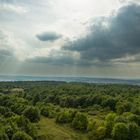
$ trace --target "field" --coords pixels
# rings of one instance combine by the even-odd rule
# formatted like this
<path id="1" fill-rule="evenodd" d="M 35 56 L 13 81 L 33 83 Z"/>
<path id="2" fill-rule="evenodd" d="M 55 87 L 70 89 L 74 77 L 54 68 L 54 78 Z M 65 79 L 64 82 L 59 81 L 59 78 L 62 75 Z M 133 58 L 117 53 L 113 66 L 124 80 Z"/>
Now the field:
<path id="1" fill-rule="evenodd" d="M 68 126 L 64 124 L 59 124 L 55 123 L 55 120 L 54 119 L 50 119 L 43 117 L 42 116 L 40 123 L 39 121 L 40 128 L 39 133 L 46 136 L 48 140 L 52 140 L 50 139 L 57 140 L 87 140 L 87 136 L 86 134 L 79 131 L 78 133 L 78 131 L 74 131 L 73 129 Z"/>

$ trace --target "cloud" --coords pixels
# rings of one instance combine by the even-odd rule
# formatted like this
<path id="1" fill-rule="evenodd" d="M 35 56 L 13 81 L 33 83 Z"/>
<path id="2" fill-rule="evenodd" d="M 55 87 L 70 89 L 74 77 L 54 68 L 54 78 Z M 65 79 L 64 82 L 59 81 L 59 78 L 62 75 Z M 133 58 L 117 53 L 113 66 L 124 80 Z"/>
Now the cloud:
<path id="1" fill-rule="evenodd" d="M 59 66 L 57 65 L 72 65 L 77 64 L 77 63 L 79 60 L 79 58 L 77 54 L 69 52 L 70 51 L 64 51 L 60 49 L 61 50 L 55 49 L 49 49 L 49 50 L 44 49 L 41 51 L 39 51 L 41 52 L 33 56 L 29 56 L 26 60 L 28 62 L 47 64 L 55 65 Z M 42 51 L 44 52 L 48 52 L 48 54 L 44 55 L 46 54 L 42 54 Z"/>
<path id="2" fill-rule="evenodd" d="M 0 58 L 1 62 L 0 63 L 2 63 L 2 61 L 9 60 L 12 58 L 14 58 L 13 52 L 9 51 L 11 50 L 8 50 L 4 49 L 6 50 L 2 49 L 2 51 L 0 48 Z"/>
<path id="3" fill-rule="evenodd" d="M 54 32 L 45 32 L 37 35 L 35 36 L 41 41 L 51 41 L 52 42 L 61 38 L 63 36 Z"/>
<path id="4" fill-rule="evenodd" d="M 140 54 L 140 5 L 136 4 L 132 4 L 123 7 L 119 9 L 117 14 L 111 17 L 105 18 L 107 17 L 103 17 L 97 20 L 90 28 L 91 32 L 85 37 L 80 38 L 74 41 L 67 42 L 69 43 L 64 46 L 65 51 L 66 50 L 67 50 L 75 52 L 75 51 L 80 53 L 81 59 L 82 60 L 92 61 L 105 62 L 111 62 L 116 59 L 134 56 Z"/>
<path id="5" fill-rule="evenodd" d="M 139 63 L 140 61 L 140 54 L 132 56 L 130 56 L 123 58 L 121 58 L 113 60 L 113 62 L 126 63 Z"/>
<path id="6" fill-rule="evenodd" d="M 67 57 L 63 56 L 64 57 L 47 57 L 39 56 L 41 57 L 36 57 L 28 60 L 28 62 L 41 63 L 49 64 L 58 65 L 67 65 L 74 64 L 74 60 L 70 57 L 65 56 Z"/>
<path id="7" fill-rule="evenodd" d="M 3 11 L 6 12 L 12 12 L 20 14 L 25 13 L 28 11 L 26 7 L 24 6 L 23 5 L 23 4 L 17 1 L 13 0 L 0 0 L 0 11 L 3 12 Z"/>
<path id="8" fill-rule="evenodd" d="M 19 14 L 24 13 L 28 12 L 27 11 L 27 9 L 26 8 L 19 5 L 5 4 L 1 5 L 0 6 L 0 11 L 7 11 L 11 12 L 11 11 Z"/>
<path id="9" fill-rule="evenodd" d="M 5 33 L 2 31 L 0 31 L 0 60 L 3 60 L 8 59 L 12 57 L 14 57 L 13 48 L 10 47 L 9 42 L 9 38 L 6 33 Z"/>
<path id="10" fill-rule="evenodd" d="M 90 61 L 89 63 L 86 61 L 81 61 L 81 60 L 71 56 L 65 56 L 57 57 L 59 56 L 54 57 L 38 56 L 35 57 L 26 59 L 26 62 L 37 63 L 50 65 L 61 66 L 75 66 L 73 65 L 80 66 L 91 66 Z"/>
<path id="11" fill-rule="evenodd" d="M 121 8 L 119 10 L 114 16 L 108 17 L 102 17 L 98 18 L 90 28 L 90 32 L 87 36 L 80 38 L 76 40 L 67 42 L 65 46 L 61 46 L 63 47 L 59 50 L 55 50 L 49 53 L 49 55 L 39 56 L 33 56 L 32 58 L 28 58 L 27 61 L 29 62 L 46 64 L 53 65 L 63 65 L 65 66 L 70 65 L 68 66 L 76 65 L 82 67 L 92 66 L 100 68 L 101 67 L 112 67 L 117 64 L 135 63 L 139 63 L 140 57 L 140 38 L 139 40 L 140 32 L 140 5 L 132 4 L 133 5 L 128 5 Z M 46 34 L 44 32 L 43 36 L 43 40 L 50 40 Z"/>
<path id="12" fill-rule="evenodd" d="M 22 60 L 25 52 L 25 49 L 23 47 L 24 44 L 21 42 L 22 41 L 16 38 L 15 37 L 13 33 L 3 29 L 4 30 L 0 30 L 0 58 L 2 58 L 6 60 L 9 59 L 15 59 Z"/>
<path id="13" fill-rule="evenodd" d="M 5 50 L 0 50 L 0 54 L 3 56 L 12 56 L 13 53 L 9 52 L 11 51 Z"/>

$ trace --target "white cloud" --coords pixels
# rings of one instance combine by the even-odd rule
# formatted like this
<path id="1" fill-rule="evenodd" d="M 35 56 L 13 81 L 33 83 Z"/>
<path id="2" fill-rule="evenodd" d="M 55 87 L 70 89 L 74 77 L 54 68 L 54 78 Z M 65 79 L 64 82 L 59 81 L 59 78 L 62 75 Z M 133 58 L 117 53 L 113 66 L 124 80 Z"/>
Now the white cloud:
<path id="1" fill-rule="evenodd" d="M 6 3 L 2 4 L 0 6 L 0 11 L 7 11 L 12 12 L 10 11 L 20 14 L 28 12 L 27 8 L 24 7 L 16 4 L 17 5 L 13 4 L 9 4 Z"/>

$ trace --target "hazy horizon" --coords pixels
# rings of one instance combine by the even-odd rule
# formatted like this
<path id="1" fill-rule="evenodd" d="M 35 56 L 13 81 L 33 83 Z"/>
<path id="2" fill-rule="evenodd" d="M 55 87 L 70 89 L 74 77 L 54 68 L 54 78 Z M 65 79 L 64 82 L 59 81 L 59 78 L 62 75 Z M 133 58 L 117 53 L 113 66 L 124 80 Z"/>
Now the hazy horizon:
<path id="1" fill-rule="evenodd" d="M 10 75 L 33 76 L 50 76 L 93 77 L 117 78 L 140 79 L 140 0 L 64 0 L 41 0 L 37 1 L 31 0 L 0 0 L 0 75 Z"/>
<path id="2" fill-rule="evenodd" d="M 21 75 L 17 74 L 0 74 L 0 81 L 1 80 L 2 80 L 1 78 L 4 77 L 6 77 L 10 79 L 8 80 L 13 80 L 9 78 L 13 77 L 14 78 L 15 76 L 15 78 L 17 77 L 21 79 L 24 78 L 26 79 L 26 77 L 29 78 L 40 78 L 41 81 L 41 78 L 46 78 L 47 81 L 47 78 L 58 78 L 57 81 L 59 81 L 59 77 L 61 81 L 61 78 L 82 78 L 97 79 L 107 79 L 122 80 L 140 80 L 140 78 L 138 77 L 130 77 L 132 78 L 128 77 L 115 77 L 111 76 L 113 77 L 109 76 L 111 77 L 107 76 L 97 76 L 91 75 L 93 76 L 89 75 L 26 75 L 22 74 L 24 75 L 20 74 Z"/>

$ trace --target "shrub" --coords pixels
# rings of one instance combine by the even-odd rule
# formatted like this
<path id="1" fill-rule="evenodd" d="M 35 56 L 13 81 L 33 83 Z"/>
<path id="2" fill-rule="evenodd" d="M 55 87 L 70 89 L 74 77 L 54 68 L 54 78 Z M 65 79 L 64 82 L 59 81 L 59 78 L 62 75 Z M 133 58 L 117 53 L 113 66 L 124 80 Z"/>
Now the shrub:
<path id="1" fill-rule="evenodd" d="M 114 140 L 128 140 L 129 136 L 128 138 L 129 132 L 127 125 L 124 123 L 116 123 L 113 128 L 112 132 L 112 136 Z"/>
<path id="2" fill-rule="evenodd" d="M 104 140 L 106 136 L 106 128 L 103 126 L 101 126 L 96 129 L 92 130 L 89 134 L 89 140 Z"/>
<path id="3" fill-rule="evenodd" d="M 13 135 L 12 140 L 33 140 L 31 136 L 30 136 L 24 132 L 20 131 L 17 132 Z"/>
<path id="4" fill-rule="evenodd" d="M 77 113 L 72 122 L 72 126 L 76 129 L 82 130 L 86 130 L 87 129 L 88 121 L 87 116 L 81 113 Z"/>
<path id="5" fill-rule="evenodd" d="M 64 111 L 64 112 L 59 113 L 56 118 L 56 122 L 61 123 L 67 123 L 71 122 L 71 117 L 69 112 L 68 111 Z"/>
<path id="6" fill-rule="evenodd" d="M 40 110 L 39 112 L 38 108 L 31 106 L 27 108 L 26 108 L 23 113 L 25 117 L 26 117 L 32 122 L 38 122 L 40 119 Z"/>

